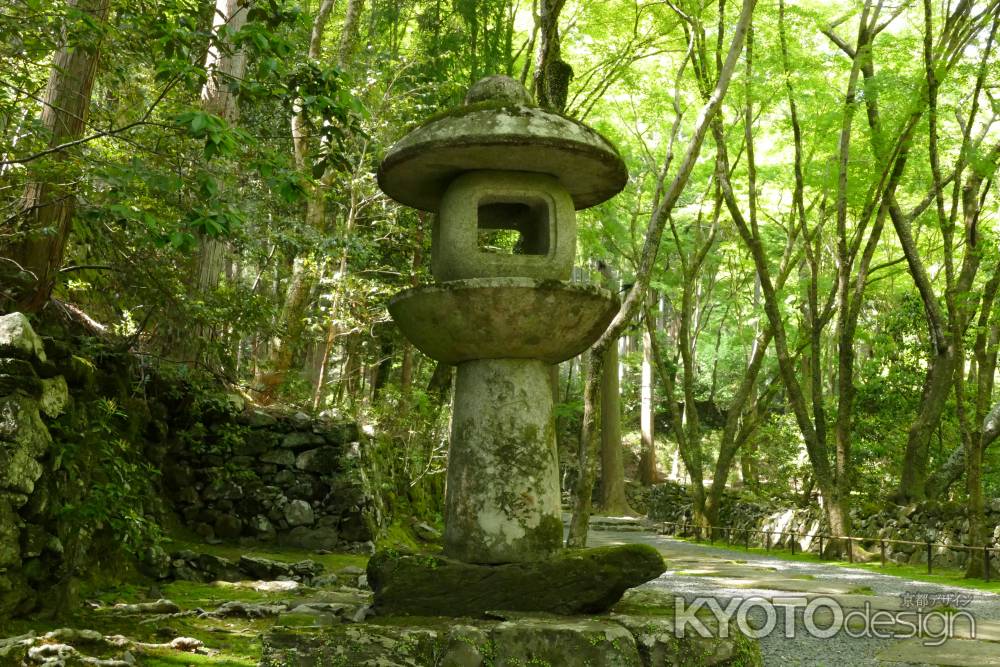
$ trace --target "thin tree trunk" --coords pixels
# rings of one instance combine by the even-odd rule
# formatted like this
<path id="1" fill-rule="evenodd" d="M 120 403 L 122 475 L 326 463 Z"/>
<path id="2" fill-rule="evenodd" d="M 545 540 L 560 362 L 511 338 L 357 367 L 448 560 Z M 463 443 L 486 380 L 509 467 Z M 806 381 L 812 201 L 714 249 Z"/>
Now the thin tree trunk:
<path id="1" fill-rule="evenodd" d="M 624 469 L 622 452 L 619 365 L 619 354 L 618 345 L 610 345 L 605 353 L 601 389 L 601 455 L 602 465 L 601 488 L 601 509 L 605 514 L 618 516 L 632 514 L 625 492 L 624 483 Z"/>
<path id="2" fill-rule="evenodd" d="M 592 348 L 591 366 L 587 374 L 584 393 L 584 412 L 578 456 L 580 474 L 574 496 L 574 507 L 566 546 L 584 547 L 586 543 L 589 521 L 597 444 L 596 417 L 596 398 L 604 351 L 614 342 L 632 319 L 644 300 L 658 252 L 666 219 L 686 186 L 706 136 L 727 91 L 741 52 L 757 0 L 744 0 L 740 17 L 735 27 L 730 48 L 714 89 L 699 113 L 683 159 L 669 187 L 664 186 L 672 158 L 673 143 L 679 129 L 679 112 L 675 121 L 664 169 L 660 175 L 652 212 L 636 275 L 636 279 L 616 317 Z M 677 76 L 683 75 L 683 65 Z"/>
<path id="3" fill-rule="evenodd" d="M 268 382 L 255 382 L 261 389 L 260 400 L 265 403 L 273 400 L 274 394 L 285 380 L 292 358 L 301 341 L 302 325 L 316 282 L 315 263 L 297 257 L 277 328 L 281 338 L 265 365 Z M 360 14 L 365 0 L 349 0 L 338 48 L 338 66 L 344 70 L 357 38 Z M 311 171 L 311 157 L 314 150 L 305 115 L 300 113 L 294 115 L 291 120 L 293 147 L 297 169 L 307 173 Z M 308 193 L 305 216 L 307 225 L 318 231 L 327 228 L 326 201 L 327 178 L 321 177 Z M 334 0 L 323 0 L 313 24 L 308 56 L 315 61 L 322 58 L 322 42 L 325 28 L 334 4 Z M 325 380 L 325 362 L 313 398 L 314 406 L 318 405 L 319 389 Z M 336 339 L 337 331 L 331 324 L 327 337 L 328 346 Z M 340 277 L 342 281 L 345 261 L 342 257 Z M 355 208 L 355 194 L 352 190 L 352 213 Z M 352 220 L 347 221 L 345 235 L 349 230 Z M 330 316 L 336 318 L 336 310 Z"/>
<path id="4" fill-rule="evenodd" d="M 645 318 L 647 326 L 643 333 L 643 357 L 641 373 L 640 399 L 640 411 L 641 451 L 639 467 L 639 475 L 640 481 L 645 487 L 661 481 L 658 473 L 654 433 L 653 368 L 653 359 L 651 345 L 652 336 L 654 335 L 652 313 L 651 307 L 647 307 Z"/>

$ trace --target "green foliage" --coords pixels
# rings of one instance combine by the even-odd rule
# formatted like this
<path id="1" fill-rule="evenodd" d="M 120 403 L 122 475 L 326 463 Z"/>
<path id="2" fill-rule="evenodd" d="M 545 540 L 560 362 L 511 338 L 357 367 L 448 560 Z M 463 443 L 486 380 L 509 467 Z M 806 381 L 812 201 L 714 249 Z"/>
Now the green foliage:
<path id="1" fill-rule="evenodd" d="M 158 509 L 157 486 L 158 470 L 151 465 L 135 438 L 137 434 L 128 432 L 127 416 L 113 398 L 97 398 L 76 407 L 71 413 L 56 422 L 51 430 L 58 447 L 51 467 L 60 476 L 65 502 L 57 509 L 57 518 L 65 534 L 92 534 L 106 532 L 113 542 L 129 554 L 136 555 L 162 538 L 156 516 Z"/>

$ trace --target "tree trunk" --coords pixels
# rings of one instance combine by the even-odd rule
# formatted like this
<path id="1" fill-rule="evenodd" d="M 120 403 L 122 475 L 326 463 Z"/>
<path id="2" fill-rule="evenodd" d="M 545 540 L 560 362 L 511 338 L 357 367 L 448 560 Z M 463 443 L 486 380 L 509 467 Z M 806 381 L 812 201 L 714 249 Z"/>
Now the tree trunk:
<path id="1" fill-rule="evenodd" d="M 438 361 L 436 364 L 430 380 L 427 387 L 427 391 L 436 401 L 440 406 L 446 402 L 451 389 L 454 372 L 454 366 Z"/>
<path id="2" fill-rule="evenodd" d="M 559 15 L 566 0 L 541 0 L 538 16 L 538 48 L 532 87 L 537 103 L 542 107 L 560 112 L 564 111 L 568 95 L 569 82 L 572 77 L 572 68 L 561 59 L 561 42 L 558 25 Z"/>
<path id="3" fill-rule="evenodd" d="M 205 61 L 205 67 L 208 77 L 202 89 L 201 97 L 203 110 L 207 113 L 219 116 L 231 126 L 236 125 L 239 119 L 238 101 L 231 88 L 239 83 L 244 77 L 246 66 L 246 55 L 242 48 L 236 50 L 227 38 L 224 47 L 212 44 L 208 50 Z M 225 272 L 229 257 L 226 241 L 199 233 L 198 249 L 189 285 L 196 298 L 201 299 L 218 287 Z M 215 339 L 218 332 L 214 326 L 199 324 L 194 331 L 178 332 L 175 354 L 182 360 L 193 363 L 203 360 L 203 351 L 207 343 Z M 213 33 L 230 35 L 244 27 L 247 19 L 247 7 L 238 0 L 216 0 L 212 29 Z"/>
<path id="4" fill-rule="evenodd" d="M 28 180 L 20 207 L 20 212 L 12 238 L 0 247 L 0 262 L 13 264 L 4 268 L 0 275 L 4 275 L 13 267 L 17 276 L 12 293 L 14 309 L 34 313 L 48 302 L 61 266 L 75 208 L 75 195 L 68 184 L 57 181 L 55 176 L 42 175 L 36 162 L 29 167 Z M 75 48 L 65 43 L 70 39 L 67 30 L 62 37 L 64 44 L 55 54 L 41 112 L 41 126 L 48 135 L 48 148 L 54 148 L 81 137 L 86 124 L 100 53 L 99 43 L 92 48 Z M 67 8 L 88 16 L 100 30 L 108 16 L 109 0 L 67 0 Z M 52 154 L 52 162 L 64 163 L 68 155 L 65 149 Z"/>
<path id="5" fill-rule="evenodd" d="M 668 149 L 668 158 L 659 178 L 659 185 L 635 277 L 635 281 L 617 315 L 592 349 L 591 367 L 588 372 L 584 392 L 584 409 L 578 455 L 580 473 L 574 495 L 574 507 L 567 540 L 567 547 L 586 547 L 594 474 L 594 462 L 597 450 L 596 409 L 597 390 L 604 351 L 619 337 L 644 301 L 654 265 L 657 257 L 667 215 L 672 210 L 688 182 L 706 135 L 716 115 L 726 93 L 741 52 L 756 2 L 752 0 L 744 0 L 740 17 L 734 31 L 731 45 L 715 87 L 696 119 L 694 128 L 683 159 L 668 187 L 663 188 L 672 158 L 672 142 Z M 680 118 L 675 120 L 672 137 L 676 139 Z"/>
<path id="6" fill-rule="evenodd" d="M 639 474 L 640 482 L 645 486 L 649 486 L 662 480 L 658 474 L 654 432 L 653 367 L 650 325 L 650 320 L 643 334 L 643 357 L 641 375 L 641 408 L 640 420 L 641 442 L 641 453 L 639 467 Z M 647 309 L 646 317 L 651 317 L 651 309 Z"/>
<path id="7" fill-rule="evenodd" d="M 264 367 L 268 381 L 255 383 L 264 387 L 259 399 L 265 403 L 273 400 L 274 394 L 285 380 L 293 356 L 301 341 L 301 335 L 304 330 L 303 322 L 317 278 L 314 262 L 301 257 L 296 259 L 277 330 L 281 338 Z M 304 173 L 311 173 L 311 157 L 314 150 L 306 119 L 303 114 L 294 114 L 291 120 L 293 150 L 297 168 Z M 338 67 L 345 68 L 357 36 L 360 14 L 364 4 L 364 0 L 350 0 L 339 40 Z M 314 229 L 323 230 L 327 227 L 326 202 L 326 181 L 322 176 L 308 193 L 305 214 L 306 224 Z M 320 61 L 322 54 L 322 40 L 334 0 L 324 0 L 314 21 L 309 48 L 309 58 Z M 325 377 L 325 363 L 312 401 L 318 406 L 320 389 Z M 328 333 L 328 342 L 336 339 L 337 330 L 332 323 Z M 341 263 L 341 281 L 346 260 L 346 246 Z M 350 215 L 345 227 L 345 234 L 349 232 L 352 222 Z M 352 192 L 352 214 L 355 202 Z M 330 316 L 336 318 L 336 311 Z"/>
<path id="8" fill-rule="evenodd" d="M 601 509 L 605 514 L 617 516 L 628 515 L 634 513 L 629 506 L 624 487 L 624 469 L 622 452 L 618 345 L 610 345 L 605 353 L 601 386 L 601 457 L 602 465 L 601 488 Z"/>

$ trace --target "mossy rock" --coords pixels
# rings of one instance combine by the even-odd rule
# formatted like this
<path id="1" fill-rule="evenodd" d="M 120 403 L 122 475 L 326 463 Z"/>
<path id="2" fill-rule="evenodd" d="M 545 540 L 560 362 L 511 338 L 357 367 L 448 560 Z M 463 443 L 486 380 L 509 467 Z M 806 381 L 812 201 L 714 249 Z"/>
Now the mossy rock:
<path id="1" fill-rule="evenodd" d="M 563 551 L 543 560 L 497 565 L 469 564 L 439 556 L 404 554 L 388 551 L 377 553 L 368 564 L 368 581 L 375 593 L 375 611 L 381 614 L 480 616 L 490 611 L 540 611 L 566 615 L 603 612 L 616 603 L 627 590 L 657 577 L 666 570 L 662 558 L 656 550 L 647 545 L 627 545 Z"/>

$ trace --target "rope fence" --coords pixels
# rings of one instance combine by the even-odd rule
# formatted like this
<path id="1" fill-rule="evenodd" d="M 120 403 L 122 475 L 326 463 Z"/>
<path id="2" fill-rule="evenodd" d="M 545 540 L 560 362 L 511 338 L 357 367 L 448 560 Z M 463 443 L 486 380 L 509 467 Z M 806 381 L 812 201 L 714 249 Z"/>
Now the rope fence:
<path id="1" fill-rule="evenodd" d="M 882 568 L 887 564 L 886 547 L 890 544 L 913 545 L 926 548 L 927 574 L 933 574 L 933 551 L 935 547 L 972 552 L 979 552 L 983 553 L 984 578 L 987 583 L 991 581 L 991 560 L 995 553 L 1000 554 L 1000 547 L 988 544 L 981 547 L 959 544 L 948 544 L 931 540 L 919 541 L 851 536 L 835 536 L 827 534 L 792 531 L 768 530 L 727 526 L 702 526 L 687 522 L 666 522 L 659 522 L 661 534 L 669 534 L 666 526 L 674 526 L 674 536 L 689 534 L 694 536 L 695 541 L 704 541 L 704 533 L 708 532 L 708 541 L 714 545 L 717 530 L 724 535 L 727 545 L 734 545 L 733 536 L 742 537 L 742 543 L 746 550 L 750 549 L 751 535 L 763 535 L 762 543 L 766 551 L 770 551 L 773 537 L 791 536 L 790 549 L 793 556 L 796 552 L 797 538 L 807 538 L 818 543 L 819 558 L 824 560 L 824 542 L 829 543 L 835 540 L 846 541 L 847 562 L 854 563 L 854 545 L 879 543 Z M 779 543 L 773 543 L 776 549 Z"/>

